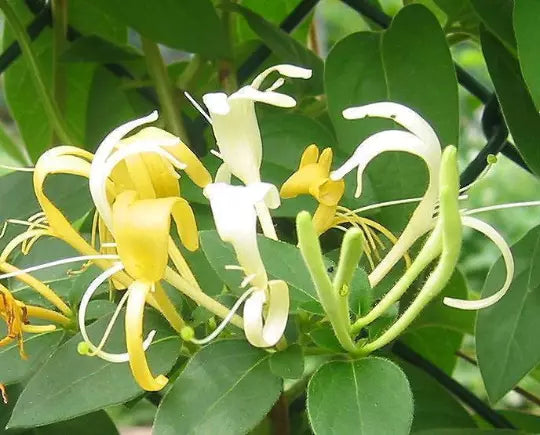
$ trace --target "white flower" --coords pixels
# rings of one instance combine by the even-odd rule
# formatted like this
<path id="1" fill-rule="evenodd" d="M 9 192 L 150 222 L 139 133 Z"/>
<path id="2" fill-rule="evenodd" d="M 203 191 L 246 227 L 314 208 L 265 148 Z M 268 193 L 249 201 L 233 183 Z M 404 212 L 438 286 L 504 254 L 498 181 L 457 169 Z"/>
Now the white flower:
<path id="1" fill-rule="evenodd" d="M 429 174 L 429 184 L 425 193 L 401 236 L 385 257 L 377 266 L 369 276 L 371 285 L 375 286 L 403 256 L 417 239 L 430 230 L 432 223 L 432 218 L 438 198 L 439 184 L 439 173 L 441 161 L 441 148 L 438 138 L 429 124 L 418 114 L 405 106 L 396 103 L 384 102 L 346 109 L 343 114 L 346 119 L 353 119 L 369 117 L 382 117 L 391 119 L 406 128 L 410 132 L 395 130 L 390 130 L 377 133 L 369 137 L 360 144 L 350 158 L 338 169 L 332 172 L 330 176 L 335 181 L 341 179 L 354 168 L 358 168 L 358 183 L 355 196 L 359 197 L 362 191 L 362 182 L 363 172 L 371 160 L 381 153 L 388 151 L 402 151 L 417 155 L 425 161 Z"/>
<path id="2" fill-rule="evenodd" d="M 285 82 L 281 77 L 274 84 L 264 91 L 259 89 L 266 76 L 275 71 L 284 76 L 295 78 L 307 79 L 311 77 L 311 70 L 289 65 L 277 65 L 266 70 L 257 76 L 251 85 L 245 86 L 229 96 L 224 93 L 210 93 L 203 96 L 203 101 L 209 111 L 213 129 L 220 155 L 232 174 L 246 184 L 260 182 L 260 169 L 262 157 L 262 143 L 254 106 L 254 102 L 261 102 L 280 107 L 294 107 L 297 103 L 292 97 L 274 91 Z"/>
<path id="3" fill-rule="evenodd" d="M 250 285 L 249 294 L 244 305 L 244 331 L 249 342 L 255 346 L 262 347 L 269 347 L 277 343 L 283 334 L 287 321 L 289 304 L 288 287 L 284 281 L 276 280 L 269 281 L 258 247 L 256 228 L 257 217 L 256 204 L 262 203 L 267 207 L 272 209 L 278 207 L 280 203 L 279 193 L 276 187 L 268 183 L 253 183 L 247 186 L 235 186 L 225 183 L 214 183 L 207 186 L 204 190 L 205 196 L 209 199 L 218 233 L 222 240 L 232 244 L 241 268 L 246 276 L 242 285 Z M 267 308 L 263 316 L 263 310 Z"/>

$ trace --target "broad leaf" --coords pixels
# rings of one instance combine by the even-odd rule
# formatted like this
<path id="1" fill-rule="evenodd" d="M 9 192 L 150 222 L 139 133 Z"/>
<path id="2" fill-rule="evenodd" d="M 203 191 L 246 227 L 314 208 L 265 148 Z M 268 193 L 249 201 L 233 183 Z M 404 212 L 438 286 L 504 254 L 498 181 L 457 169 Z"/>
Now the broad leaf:
<path id="1" fill-rule="evenodd" d="M 521 74 L 520 67 L 516 59 L 505 48 L 500 41 L 489 32 L 482 29 L 481 36 L 482 50 L 501 105 L 503 114 L 516 146 L 526 162 L 533 172 L 540 176 L 540 150 L 537 140 L 540 135 L 540 115 L 533 101 Z"/>
<path id="2" fill-rule="evenodd" d="M 409 380 L 414 400 L 414 417 L 411 430 L 412 434 L 424 430 L 442 428 L 465 428 L 476 427 L 474 420 L 459 402 L 444 388 L 435 379 L 416 367 L 408 363 L 400 362 L 400 365 Z"/>
<path id="3" fill-rule="evenodd" d="M 538 54 L 538 48 L 540 44 L 540 28 L 538 25 L 538 18 L 540 15 L 540 2 L 533 0 L 515 0 L 514 9 L 514 29 L 517 42 L 517 47 L 522 74 L 530 92 L 531 96 L 535 103 L 537 110 L 540 110 L 540 57 Z"/>
<path id="4" fill-rule="evenodd" d="M 109 41 L 115 44 L 126 44 L 128 37 L 127 27 L 119 21 L 108 15 L 92 1 L 77 1 L 69 3 L 69 24 L 84 36 L 94 35 Z"/>
<path id="5" fill-rule="evenodd" d="M 108 63 L 118 63 L 126 61 L 142 60 L 142 56 L 132 48 L 128 46 L 124 46 L 116 45 L 102 38 L 93 36 L 81 37 L 74 41 L 62 54 L 61 60 L 65 62 L 85 62 Z"/>
<path id="6" fill-rule="evenodd" d="M 47 148 L 53 143 L 52 128 L 42 104 L 40 95 L 35 88 L 27 62 L 26 57 L 22 56 L 11 64 L 6 72 L 4 85 L 6 98 L 12 115 L 16 122 L 31 157 L 34 161 Z M 84 134 L 86 119 L 86 106 L 88 98 L 89 87 L 94 73 L 94 66 L 89 64 L 72 64 L 65 66 L 65 100 L 61 106 L 62 111 L 70 128 L 80 142 L 84 144 Z M 46 27 L 32 44 L 43 79 L 48 86 L 52 87 L 52 31 Z M 23 2 L 14 2 L 12 7 L 16 8 L 20 20 L 27 21 L 32 16 Z M 4 33 L 4 47 L 13 41 L 9 26 L 6 26 Z"/>
<path id="7" fill-rule="evenodd" d="M 540 327 L 540 317 L 538 313 L 540 309 L 540 227 L 535 227 L 511 248 L 516 265 L 513 281 L 506 295 L 492 307 L 479 311 L 476 326 L 476 345 L 479 368 L 490 400 L 494 404 L 509 391 L 530 371 L 540 363 L 540 350 L 536 333 Z M 506 273 L 503 261 L 500 257 L 490 270 L 482 292 L 483 297 L 493 294 L 502 286 Z"/>
<path id="8" fill-rule="evenodd" d="M 255 426 L 269 411 L 281 393 L 281 380 L 270 371 L 269 362 L 270 354 L 253 347 L 244 341 L 228 340 L 213 343 L 202 349 L 189 361 L 181 374 L 163 399 L 157 413 L 153 430 L 154 435 L 175 435 L 199 433 L 203 434 L 218 433 L 224 435 L 246 433 Z"/>
<path id="9" fill-rule="evenodd" d="M 228 56 L 230 50 L 220 21 L 210 0 L 185 0 L 181 1 L 169 0 L 161 0 L 150 3 L 144 0 L 132 0 L 127 7 L 123 0 L 84 0 L 91 3 L 116 21 L 132 27 L 143 36 L 171 47 L 211 57 Z"/>
<path id="10" fill-rule="evenodd" d="M 18 346 L 15 341 L 9 345 L 0 348 L 0 383 L 5 384 L 10 384 L 22 381 L 35 372 L 40 366 L 55 350 L 59 344 L 63 336 L 63 331 L 56 331 L 50 333 L 26 335 L 24 342 L 24 350 L 28 358 L 23 360 L 20 355 Z M 0 329 L 1 337 L 5 336 L 5 327 L 1 324 Z"/>
<path id="11" fill-rule="evenodd" d="M 299 250 L 294 246 L 283 242 L 275 241 L 262 236 L 258 236 L 258 244 L 269 279 L 282 279 L 290 285 L 290 293 L 293 304 L 299 304 L 309 301 L 318 301 L 314 287 Z M 241 294 L 244 290 L 239 287 L 244 277 L 242 272 L 238 270 L 226 270 L 225 266 L 238 264 L 232 246 L 228 243 L 222 242 L 216 231 L 200 231 L 201 246 L 210 264 L 225 283 L 235 294 Z"/>
<path id="12" fill-rule="evenodd" d="M 486 28 L 496 36 L 505 46 L 509 50 L 515 54 L 516 43 L 512 23 L 512 18 L 513 0 L 470 0 L 472 7 Z"/>
<path id="13" fill-rule="evenodd" d="M 77 346 L 82 340 L 81 335 L 77 334 L 59 348 L 29 382 L 18 400 L 9 423 L 10 427 L 29 427 L 47 424 L 70 419 L 112 405 L 125 402 L 142 393 L 141 389 L 134 380 L 128 364 L 113 364 L 96 357 L 81 356 L 77 351 Z M 153 329 L 157 330 L 157 336 L 147 352 L 152 373 L 167 373 L 176 361 L 180 350 L 180 340 L 157 313 L 148 310 L 145 316 L 145 328 L 147 332 Z M 124 328 L 120 321 L 115 326 L 106 346 L 106 350 L 114 352 L 125 352 Z M 89 334 L 96 343 L 102 335 L 111 316 L 107 316 L 89 326 Z"/>
<path id="14" fill-rule="evenodd" d="M 299 344 L 294 344 L 281 351 L 277 352 L 272 355 L 270 359 L 270 370 L 277 376 L 288 379 L 297 379 L 301 378 L 304 371 L 304 357 L 302 348 Z"/>
<path id="15" fill-rule="evenodd" d="M 117 435 L 118 431 L 110 417 L 109 417 L 105 411 L 98 411 L 93 413 L 87 414 L 74 419 L 33 429 L 32 433 L 36 435 L 53 435 L 64 434 L 93 435 L 98 433 L 101 435 Z"/>
<path id="16" fill-rule="evenodd" d="M 461 428 L 457 429 L 431 429 L 429 430 L 416 432 L 415 435 L 515 435 L 522 434 L 521 431 L 506 429 L 466 429 Z"/>
<path id="17" fill-rule="evenodd" d="M 322 366 L 313 376 L 308 386 L 307 408 L 311 426 L 315 434 L 344 434 L 348 433 L 363 434 L 392 434 L 396 435 L 409 433 L 413 416 L 413 399 L 410 387 L 405 375 L 397 365 L 385 359 L 373 357 L 352 361 L 333 361 Z"/>

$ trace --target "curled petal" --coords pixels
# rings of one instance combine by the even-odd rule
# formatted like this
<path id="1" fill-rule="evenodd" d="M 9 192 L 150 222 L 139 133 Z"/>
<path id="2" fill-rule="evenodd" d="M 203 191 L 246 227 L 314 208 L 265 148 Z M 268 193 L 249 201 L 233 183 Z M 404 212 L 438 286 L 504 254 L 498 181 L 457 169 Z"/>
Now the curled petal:
<path id="1" fill-rule="evenodd" d="M 143 331 L 143 317 L 147 294 L 150 290 L 151 284 L 147 282 L 135 281 L 129 288 L 130 293 L 127 304 L 125 329 L 128 352 L 130 357 L 129 362 L 135 379 L 142 388 L 148 391 L 160 391 L 167 383 L 169 379 L 161 374 L 154 378 L 151 372 L 146 359 L 144 345 L 142 337 Z"/>
<path id="2" fill-rule="evenodd" d="M 291 78 L 296 78 L 307 79 L 311 78 L 312 74 L 312 70 L 288 64 L 280 64 L 268 68 L 257 76 L 252 82 L 251 87 L 258 89 L 262 84 L 268 75 L 275 71 L 284 76 Z"/>
<path id="3" fill-rule="evenodd" d="M 349 119 L 359 119 L 369 117 L 379 117 L 391 119 L 405 128 L 425 142 L 435 144 L 440 148 L 440 144 L 436 134 L 432 127 L 417 113 L 406 106 L 392 102 L 379 102 L 362 106 L 348 108 L 343 111 L 344 118 Z"/>
<path id="4" fill-rule="evenodd" d="M 509 246 L 501 235 L 490 225 L 476 218 L 468 216 L 463 216 L 462 221 L 463 225 L 474 229 L 482 233 L 495 243 L 501 252 L 505 263 L 506 271 L 506 279 L 501 289 L 489 297 L 477 300 L 464 300 L 446 297 L 443 301 L 445 305 L 465 310 L 476 310 L 486 308 L 494 304 L 498 301 L 505 295 L 511 284 L 514 273 L 514 262 L 512 253 Z"/>
<path id="5" fill-rule="evenodd" d="M 251 344 L 258 347 L 269 347 L 275 345 L 283 335 L 287 322 L 289 306 L 289 292 L 287 282 L 280 280 L 273 280 L 268 282 L 268 291 L 258 289 L 245 301 L 243 314 L 244 326 L 246 337 Z M 266 304 L 266 316 L 262 315 Z"/>

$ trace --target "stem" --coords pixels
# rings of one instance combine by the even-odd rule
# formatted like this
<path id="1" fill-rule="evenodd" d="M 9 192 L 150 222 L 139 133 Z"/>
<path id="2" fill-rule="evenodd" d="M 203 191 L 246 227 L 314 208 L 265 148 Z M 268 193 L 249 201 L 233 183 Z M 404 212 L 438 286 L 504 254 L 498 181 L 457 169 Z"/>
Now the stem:
<path id="1" fill-rule="evenodd" d="M 439 383 L 461 400 L 469 407 L 485 420 L 497 428 L 515 428 L 510 421 L 492 409 L 476 396 L 439 368 L 404 344 L 398 341 L 392 346 L 392 352 L 399 357 L 421 369 L 433 377 Z"/>
<path id="2" fill-rule="evenodd" d="M 178 274 L 168 267 L 165 273 L 165 280 L 198 304 L 222 318 L 225 318 L 229 312 L 229 308 L 223 305 L 193 286 Z M 243 329 L 243 321 L 241 317 L 237 315 L 234 315 L 230 322 L 239 328 Z"/>
<path id="3" fill-rule="evenodd" d="M 271 423 L 271 430 L 273 435 L 290 435 L 289 413 L 287 400 L 286 396 L 282 393 L 273 407 L 270 411 L 269 415 Z"/>
<path id="4" fill-rule="evenodd" d="M 31 71 L 31 75 L 48 117 L 59 139 L 66 144 L 78 145 L 78 141 L 72 133 L 62 117 L 59 109 L 53 97 L 49 88 L 45 83 L 29 38 L 23 26 L 12 7 L 7 0 L 0 0 L 0 8 L 4 13 L 5 19 L 12 29 L 15 36 L 19 43 L 28 63 L 28 66 Z"/>
<path id="5" fill-rule="evenodd" d="M 181 113 L 174 95 L 174 90 L 171 84 L 167 69 L 160 52 L 158 45 L 154 42 L 142 36 L 142 45 L 148 68 L 149 73 L 153 80 L 166 124 L 174 134 L 178 136 L 184 141 L 188 140 L 187 133 L 181 117 Z"/>

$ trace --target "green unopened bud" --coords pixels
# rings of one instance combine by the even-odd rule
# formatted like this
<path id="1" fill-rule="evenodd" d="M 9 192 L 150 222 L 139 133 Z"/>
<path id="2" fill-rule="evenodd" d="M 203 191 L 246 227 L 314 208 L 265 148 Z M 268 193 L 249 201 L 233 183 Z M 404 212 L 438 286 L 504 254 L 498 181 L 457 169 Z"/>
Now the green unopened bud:
<path id="1" fill-rule="evenodd" d="M 195 336 L 195 334 L 194 329 L 189 326 L 186 326 L 181 329 L 180 334 L 181 337 L 184 341 L 191 342 Z"/>
<path id="2" fill-rule="evenodd" d="M 80 342 L 79 342 L 77 346 L 77 352 L 81 355 L 87 355 L 90 353 L 90 349 L 88 343 L 84 341 Z"/>
<path id="3" fill-rule="evenodd" d="M 214 317 L 211 317 L 208 321 L 208 325 L 210 329 L 212 331 L 216 329 L 217 325 L 216 321 Z"/>

